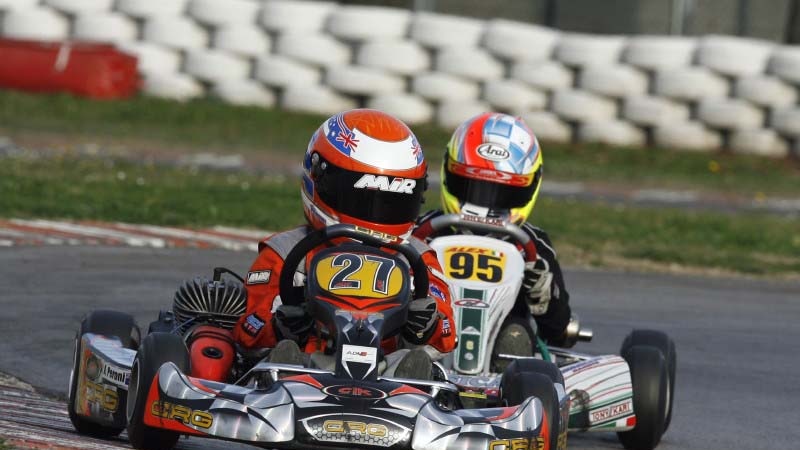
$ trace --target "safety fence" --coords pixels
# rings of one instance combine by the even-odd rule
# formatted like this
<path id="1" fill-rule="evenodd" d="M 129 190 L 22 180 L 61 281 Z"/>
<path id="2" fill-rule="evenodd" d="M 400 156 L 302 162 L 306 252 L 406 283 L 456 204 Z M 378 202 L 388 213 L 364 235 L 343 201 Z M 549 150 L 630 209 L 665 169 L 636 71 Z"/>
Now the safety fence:
<path id="1" fill-rule="evenodd" d="M 724 147 L 740 152 L 782 157 L 800 149 L 800 107 L 797 100 L 800 83 L 800 48 L 752 39 L 713 35 L 697 38 L 661 36 L 625 36 L 566 33 L 540 26 L 505 20 L 482 20 L 394 8 L 339 5 L 322 1 L 251 0 L 0 0 L 0 33 L 6 38 L 57 41 L 109 41 L 124 51 L 137 56 L 145 94 L 183 100 L 211 94 L 227 102 L 325 114 L 358 106 L 382 109 L 412 123 L 434 122 L 449 129 L 480 111 L 498 110 L 521 115 L 542 140 L 592 142 L 631 146 L 655 145 L 660 147 L 705 150 Z"/>

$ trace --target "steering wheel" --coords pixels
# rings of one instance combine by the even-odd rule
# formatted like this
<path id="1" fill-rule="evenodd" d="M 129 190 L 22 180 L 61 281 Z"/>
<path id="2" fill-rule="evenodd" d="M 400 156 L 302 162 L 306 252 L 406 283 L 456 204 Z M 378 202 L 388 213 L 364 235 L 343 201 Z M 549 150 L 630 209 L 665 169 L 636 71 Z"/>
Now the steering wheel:
<path id="1" fill-rule="evenodd" d="M 493 233 L 499 234 L 510 237 L 517 243 L 522 246 L 526 253 L 526 258 L 529 262 L 535 260 L 537 254 L 536 247 L 529 234 L 520 227 L 511 222 L 500 225 L 484 222 L 469 220 L 458 214 L 446 214 L 434 218 L 423 223 L 417 230 L 414 235 L 421 239 L 424 239 L 445 228 L 452 227 L 464 228 L 473 231 Z"/>
<path id="2" fill-rule="evenodd" d="M 282 304 L 300 306 L 304 301 L 303 288 L 293 286 L 294 275 L 302 261 L 310 251 L 323 244 L 338 238 L 350 238 L 368 246 L 393 250 L 403 255 L 408 261 L 414 275 L 414 299 L 419 299 L 427 297 L 429 289 L 429 280 L 428 269 L 420 254 L 412 245 L 389 242 L 374 235 L 348 224 L 336 224 L 310 233 L 297 243 L 284 260 L 284 265 L 279 281 L 279 290 Z"/>

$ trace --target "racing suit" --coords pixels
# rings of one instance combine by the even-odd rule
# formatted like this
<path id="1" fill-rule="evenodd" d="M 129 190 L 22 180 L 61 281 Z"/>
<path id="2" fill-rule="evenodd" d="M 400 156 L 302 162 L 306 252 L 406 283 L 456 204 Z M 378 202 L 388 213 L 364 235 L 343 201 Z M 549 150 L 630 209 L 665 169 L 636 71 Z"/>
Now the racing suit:
<path id="1" fill-rule="evenodd" d="M 273 235 L 259 242 L 259 253 L 246 277 L 247 309 L 234 328 L 234 339 L 245 348 L 275 347 L 279 338 L 276 334 L 272 320 L 274 310 L 272 305 L 279 294 L 279 281 L 284 262 L 291 249 L 313 229 L 303 226 Z M 451 325 L 454 321 L 448 285 L 442 278 L 441 268 L 433 250 L 420 240 L 412 237 L 409 241 L 419 252 L 429 269 L 430 286 L 428 296 L 436 300 L 438 318 L 433 333 L 426 343 L 442 353 L 449 353 L 455 348 L 456 338 Z M 384 351 L 388 353 L 397 348 L 397 337 L 392 342 L 383 341 Z M 312 348 L 313 339 L 305 348 L 308 353 L 317 349 Z M 305 268 L 301 265 L 297 272 L 305 272 Z"/>
<path id="2" fill-rule="evenodd" d="M 571 309 L 569 305 L 569 295 L 565 287 L 563 275 L 557 260 L 557 255 L 549 238 L 544 231 L 526 222 L 521 227 L 531 238 L 535 245 L 538 257 L 546 260 L 553 275 L 553 281 L 551 285 L 551 298 L 547 310 L 542 314 L 533 316 L 537 325 L 539 337 L 553 345 L 559 345 L 564 342 L 565 332 L 571 317 Z M 511 314 L 518 317 L 527 317 L 530 313 L 524 300 L 520 299 L 516 304 Z M 426 213 L 418 219 L 414 231 L 419 230 L 420 225 L 434 218 L 445 214 L 440 210 L 434 210 Z M 434 236 L 428 236 L 428 239 L 446 235 L 457 234 L 455 229 L 441 230 Z M 527 255 L 522 254 L 527 259 Z M 520 291 L 520 296 L 524 294 Z"/>

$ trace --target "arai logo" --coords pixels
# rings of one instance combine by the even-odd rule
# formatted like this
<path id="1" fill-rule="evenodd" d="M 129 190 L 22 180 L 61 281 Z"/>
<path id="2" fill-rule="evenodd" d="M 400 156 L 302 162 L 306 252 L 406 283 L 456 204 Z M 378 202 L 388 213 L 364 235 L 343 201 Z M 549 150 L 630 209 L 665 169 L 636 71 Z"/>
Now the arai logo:
<path id="1" fill-rule="evenodd" d="M 483 158 L 488 160 L 497 161 L 507 160 L 510 156 L 510 152 L 502 146 L 492 143 L 486 143 L 479 146 L 476 150 L 479 155 Z"/>

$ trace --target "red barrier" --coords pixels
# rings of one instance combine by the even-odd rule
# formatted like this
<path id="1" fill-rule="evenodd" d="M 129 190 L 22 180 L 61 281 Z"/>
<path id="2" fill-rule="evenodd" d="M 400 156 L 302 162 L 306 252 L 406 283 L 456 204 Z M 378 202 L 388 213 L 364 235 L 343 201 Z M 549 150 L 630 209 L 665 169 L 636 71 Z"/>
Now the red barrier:
<path id="1" fill-rule="evenodd" d="M 6 88 L 37 92 L 66 92 L 94 98 L 108 99 L 129 97 L 137 92 L 140 82 L 137 70 L 137 58 L 122 52 L 109 45 L 103 44 L 47 42 L 0 39 L 0 88 Z"/>

